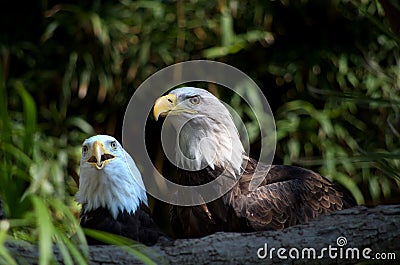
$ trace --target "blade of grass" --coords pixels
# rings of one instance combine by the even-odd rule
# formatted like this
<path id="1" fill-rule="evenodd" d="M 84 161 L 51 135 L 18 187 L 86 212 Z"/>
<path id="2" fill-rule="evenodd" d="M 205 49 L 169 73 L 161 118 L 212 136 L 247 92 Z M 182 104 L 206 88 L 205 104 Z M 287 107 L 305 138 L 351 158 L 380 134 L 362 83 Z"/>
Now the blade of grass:
<path id="1" fill-rule="evenodd" d="M 26 153 L 10 143 L 3 143 L 1 147 L 2 147 L 2 150 L 9 154 L 9 155 L 14 157 L 17 161 L 22 162 L 23 165 L 27 167 L 31 166 L 32 160 Z"/>
<path id="2" fill-rule="evenodd" d="M 63 258 L 63 263 L 66 265 L 73 265 L 73 261 L 71 256 L 66 246 L 63 241 L 60 237 L 62 237 L 63 236 L 58 233 L 56 233 L 57 245 L 60 252 Z M 85 263 L 78 263 L 81 264 L 87 264 Z"/>
<path id="3" fill-rule="evenodd" d="M 144 264 L 151 265 L 157 264 L 148 256 L 143 253 L 136 248 L 140 247 L 144 247 L 146 246 L 140 244 L 137 242 L 124 237 L 109 233 L 103 231 L 99 231 L 85 228 L 84 230 L 85 234 L 98 240 L 108 244 L 117 245 L 121 247 L 123 249 L 130 254 L 134 256 L 144 263 Z"/>
<path id="4" fill-rule="evenodd" d="M 65 251 L 67 251 L 67 253 L 62 254 L 69 258 L 71 255 L 77 264 L 87 264 L 85 256 L 89 258 L 89 250 L 87 246 L 86 239 L 84 233 L 75 217 L 66 205 L 60 200 L 55 199 L 48 201 L 53 208 L 58 210 L 63 215 L 61 219 L 63 227 L 71 228 L 72 232 L 76 232 L 79 241 L 75 245 L 67 235 L 69 233 L 64 231 L 55 230 L 57 237 L 62 242 L 58 242 L 62 247 L 66 247 Z M 81 245 L 80 249 L 76 246 Z"/>
<path id="5" fill-rule="evenodd" d="M 86 245 L 86 238 L 84 232 L 80 226 L 78 221 L 66 205 L 63 204 L 62 201 L 58 200 L 51 200 L 50 203 L 54 208 L 62 212 L 63 216 L 62 220 L 63 224 L 67 227 L 67 226 L 72 227 L 73 230 L 76 230 L 76 233 L 78 237 L 79 241 Z M 88 253 L 88 249 L 86 248 L 85 250 L 87 254 Z"/>
<path id="6" fill-rule="evenodd" d="M 8 229 L 10 228 L 10 225 L 8 221 L 4 220 L 1 220 L 3 221 L 0 221 L 0 264 L 4 264 L 17 265 L 16 261 L 14 259 L 10 254 L 8 250 L 5 246 L 5 241 L 6 243 Z"/>
<path id="7" fill-rule="evenodd" d="M 359 205 L 366 203 L 363 195 L 361 191 L 357 185 L 354 181 L 354 180 L 350 178 L 346 175 L 339 172 L 337 172 L 333 178 L 333 179 L 337 181 L 342 185 L 348 190 L 350 191 L 356 200 Z"/>
<path id="8" fill-rule="evenodd" d="M 38 229 L 39 243 L 39 265 L 44 265 L 49 264 L 51 259 L 53 255 L 52 244 L 52 238 L 54 231 L 54 227 L 51 221 L 51 217 L 47 206 L 45 202 L 40 198 L 36 196 L 32 195 L 31 199 L 33 203 L 36 220 L 36 224 Z"/>
<path id="9" fill-rule="evenodd" d="M 81 264 L 83 265 L 88 264 L 87 260 L 75 244 L 74 245 L 68 237 L 67 237 L 63 231 L 56 230 L 55 233 L 57 240 L 57 245 L 63 257 L 63 262 L 66 264 Z M 72 258 L 74 259 L 76 263 L 73 262 Z"/>
<path id="10" fill-rule="evenodd" d="M 15 87 L 17 91 L 21 98 L 23 105 L 24 125 L 25 133 L 23 139 L 23 145 L 24 153 L 28 155 L 32 153 L 32 148 L 33 144 L 34 134 L 36 132 L 37 114 L 36 105 L 34 100 L 30 94 L 26 90 L 21 82 L 16 82 Z"/>
<path id="11" fill-rule="evenodd" d="M 76 264 L 87 264 L 87 261 L 89 254 L 87 254 L 87 257 L 83 256 L 81 251 L 79 251 L 78 247 L 74 244 L 67 238 L 66 238 L 64 234 L 64 242 L 66 245 L 69 251 L 76 262 Z M 87 253 L 89 253 L 88 251 Z"/>

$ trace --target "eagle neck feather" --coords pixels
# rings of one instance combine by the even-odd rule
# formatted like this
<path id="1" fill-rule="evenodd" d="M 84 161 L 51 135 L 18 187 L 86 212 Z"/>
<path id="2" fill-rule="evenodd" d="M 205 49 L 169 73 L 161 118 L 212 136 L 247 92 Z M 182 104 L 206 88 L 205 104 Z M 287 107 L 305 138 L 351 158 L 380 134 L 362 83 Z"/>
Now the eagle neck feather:
<path id="1" fill-rule="evenodd" d="M 113 169 L 109 168 L 101 170 L 90 168 L 81 173 L 79 189 L 75 197 L 76 200 L 83 205 L 82 212 L 87 212 L 95 210 L 102 207 L 109 210 L 114 219 L 118 218 L 118 214 L 125 211 L 131 214 L 135 213 L 142 201 L 147 205 L 147 196 L 144 190 L 137 181 L 137 180 L 125 167 L 117 168 Z M 110 163 L 107 167 L 108 167 L 112 164 Z"/>
<path id="2" fill-rule="evenodd" d="M 222 168 L 231 176 L 238 177 L 243 170 L 242 165 L 246 155 L 237 130 L 232 120 L 226 124 L 222 124 L 213 118 L 206 116 L 202 117 L 198 117 L 183 125 L 177 140 L 179 144 L 178 149 L 183 150 L 183 153 L 177 151 L 177 160 L 183 168 L 191 170 L 201 170 L 208 166 L 213 170 L 217 167 Z"/>

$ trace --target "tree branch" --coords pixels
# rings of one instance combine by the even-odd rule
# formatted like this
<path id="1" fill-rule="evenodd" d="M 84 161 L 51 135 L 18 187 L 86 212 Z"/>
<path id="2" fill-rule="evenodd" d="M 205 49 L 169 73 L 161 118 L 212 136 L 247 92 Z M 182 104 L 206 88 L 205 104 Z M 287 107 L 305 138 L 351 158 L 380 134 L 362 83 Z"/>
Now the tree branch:
<path id="1" fill-rule="evenodd" d="M 339 263 L 343 264 L 363 261 L 362 252 L 365 248 L 370 248 L 371 252 L 366 253 L 372 258 L 377 252 L 396 252 L 397 260 L 400 260 L 399 252 L 400 248 L 400 205 L 381 205 L 370 208 L 360 206 L 326 215 L 307 224 L 294 226 L 280 231 L 269 231 L 250 233 L 219 233 L 198 239 L 185 239 L 165 242 L 161 242 L 152 247 L 140 247 L 140 251 L 151 257 L 156 263 L 175 264 L 224 264 L 229 263 L 233 264 L 256 263 L 269 264 L 282 262 L 300 264 L 319 263 L 330 264 Z M 123 250 L 115 246 L 90 246 L 90 264 L 141 264 L 137 258 L 129 255 Z M 33 246 L 25 247 L 9 244 L 8 247 L 14 255 L 18 255 L 21 259 L 30 264 L 36 264 L 38 259 L 37 249 Z M 301 258 L 302 249 L 307 248 L 315 248 L 317 257 L 323 248 L 328 248 L 324 254 L 325 260 L 315 258 L 310 260 L 300 259 L 290 259 L 289 252 L 291 248 L 297 248 Z M 358 248 L 360 259 L 344 259 L 347 248 Z M 256 251 L 267 246 L 267 254 L 275 247 L 272 257 L 268 256 L 264 259 L 258 258 Z M 288 256 L 287 260 L 279 259 L 277 254 L 278 248 L 285 248 L 286 252 L 280 254 Z M 337 239 L 341 236 L 346 238 L 347 244 L 343 246 L 338 246 Z M 332 252 L 337 254 L 336 259 L 328 255 L 329 246 L 337 250 Z M 55 249 L 56 258 L 61 262 L 61 254 Z M 265 254 L 265 249 L 261 249 L 259 254 Z M 344 251 L 340 259 L 340 249 Z M 292 251 L 292 256 L 296 255 L 296 251 Z"/>

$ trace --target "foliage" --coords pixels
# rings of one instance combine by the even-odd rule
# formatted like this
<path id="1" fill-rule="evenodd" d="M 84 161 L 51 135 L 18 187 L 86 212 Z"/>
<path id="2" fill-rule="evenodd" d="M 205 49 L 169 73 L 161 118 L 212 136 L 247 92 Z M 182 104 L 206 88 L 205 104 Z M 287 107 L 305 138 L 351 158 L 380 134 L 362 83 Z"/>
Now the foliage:
<path id="1" fill-rule="evenodd" d="M 91 1 L 29 1 L 23 5 L 32 12 L 27 15 L 17 8 L 8 7 L 0 19 L 6 19 L 8 27 L 0 37 L 1 64 L 0 101 L 0 193 L 8 220 L 0 223 L 0 257 L 10 263 L 12 258 L 3 246 L 5 240 L 22 239 L 34 242 L 40 239 L 39 247 L 43 253 L 41 264 L 52 260 L 45 250 L 55 241 L 63 252 L 65 263 L 83 261 L 84 254 L 68 236 L 78 232 L 78 242 L 82 240 L 82 232 L 76 222 L 79 209 L 72 197 L 77 188 L 71 177 L 77 170 L 81 141 L 98 131 L 120 137 L 122 120 L 126 106 L 136 87 L 151 74 L 167 65 L 185 60 L 204 58 L 221 61 L 233 65 L 252 77 L 262 89 L 270 103 L 276 119 L 278 142 L 276 156 L 276 163 L 295 164 L 313 169 L 348 188 L 360 203 L 374 204 L 386 202 L 398 202 L 400 180 L 399 169 L 400 146 L 398 140 L 400 132 L 399 57 L 399 37 L 391 31 L 380 3 L 372 0 L 342 0 L 320 1 L 316 0 L 242 1 L 167 0 L 163 1 L 95 0 Z M 252 156 L 259 154 L 260 142 L 257 132 L 257 123 L 249 108 L 234 95 L 217 90 L 222 99 L 230 103 L 244 119 L 250 135 Z M 149 153 L 156 160 L 155 164 L 162 165 L 163 159 L 156 141 L 149 146 Z M 158 138 L 157 124 L 149 124 Z"/>
<path id="2" fill-rule="evenodd" d="M 138 259 L 144 264 L 152 265 L 157 264 L 149 256 L 157 257 L 157 253 L 152 249 L 127 238 L 112 234 L 103 231 L 99 231 L 85 228 L 85 234 L 100 241 L 104 242 L 111 245 L 115 245 L 120 247 L 128 253 L 134 256 Z"/>
<path id="3" fill-rule="evenodd" d="M 40 259 L 38 264 L 48 264 L 52 257 L 51 244 L 54 240 L 63 255 L 65 263 L 73 265 L 72 255 L 76 263 L 84 264 L 85 260 L 82 251 L 78 249 L 77 244 L 72 242 L 69 237 L 77 233 L 78 242 L 85 242 L 84 234 L 81 230 L 77 219 L 68 206 L 70 199 L 66 195 L 63 171 L 66 171 L 66 154 L 67 150 L 58 145 L 53 145 L 51 149 L 47 144 L 54 140 L 50 137 L 46 138 L 45 144 L 37 129 L 37 115 L 36 104 L 31 96 L 20 82 L 14 83 L 15 91 L 21 102 L 15 104 L 22 105 L 22 112 L 9 108 L 11 104 L 6 100 L 11 98 L 6 96 L 7 91 L 6 84 L 0 79 L 1 102 L 2 110 L 0 147 L 2 151 L 1 156 L 0 194 L 4 204 L 7 221 L 2 221 L 1 233 L 2 241 L 1 257 L 10 265 L 16 262 L 3 247 L 4 241 L 7 237 L 3 232 L 9 230 L 14 237 L 34 242 L 39 242 Z"/>
<path id="4" fill-rule="evenodd" d="M 320 55 L 311 61 L 306 72 L 301 76 L 300 71 L 292 70 L 304 68 L 304 61 L 293 61 L 276 64 L 271 70 L 285 83 L 292 83 L 297 91 L 304 91 L 280 107 L 277 112 L 278 138 L 280 153 L 285 153 L 283 160 L 287 163 L 297 163 L 303 165 L 318 165 L 321 173 L 347 187 L 353 194 L 359 203 L 377 202 L 383 199 L 389 200 L 399 189 L 399 147 L 396 143 L 399 135 L 399 122 L 398 115 L 400 108 L 398 81 L 400 77 L 398 70 L 398 43 L 383 23 L 376 20 L 373 15 L 382 16 L 379 4 L 373 1 L 365 1 L 357 7 L 351 5 L 346 12 L 357 10 L 358 14 L 347 14 L 349 20 L 355 21 L 363 19 L 369 22 L 378 23 L 385 31 L 374 29 L 364 38 L 371 40 L 366 44 L 355 38 L 353 49 L 336 51 L 326 47 L 316 52 Z M 313 98 L 298 99 L 309 96 Z M 346 8 L 340 4 L 338 8 Z"/>

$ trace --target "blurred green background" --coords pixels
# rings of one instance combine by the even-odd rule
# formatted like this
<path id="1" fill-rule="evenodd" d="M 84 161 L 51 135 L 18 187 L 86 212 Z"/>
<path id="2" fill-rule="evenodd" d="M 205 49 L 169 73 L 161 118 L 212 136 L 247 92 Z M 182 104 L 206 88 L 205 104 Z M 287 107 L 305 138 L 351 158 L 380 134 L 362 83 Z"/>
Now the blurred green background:
<path id="1" fill-rule="evenodd" d="M 81 144 L 84 139 L 96 133 L 111 134 L 121 141 L 122 123 L 125 109 L 136 88 L 150 75 L 173 63 L 195 59 L 209 59 L 227 63 L 239 69 L 254 79 L 269 101 L 276 120 L 278 141 L 275 162 L 313 169 L 349 190 L 360 204 L 400 203 L 400 167 L 400 34 L 400 7 L 397 1 L 351 0 L 240 0 L 199 0 L 129 1 L 84 1 L 33 0 L 29 1 L 3 1 L 0 6 L 0 196 L 3 201 L 3 210 L 9 221 L 0 222 L 0 261 L 15 262 L 4 246 L 6 240 L 40 241 L 40 250 L 44 251 L 54 241 L 64 250 L 65 260 L 84 261 L 84 256 L 69 237 L 78 231 L 78 240 L 84 240 L 78 226 L 79 206 L 74 202 Z M 210 85 L 210 89 L 242 115 L 250 134 L 251 154 L 256 158 L 260 147 L 254 116 L 247 105 L 241 103 L 236 96 Z M 174 170 L 165 160 L 158 141 L 154 141 L 149 147 L 149 152 L 158 168 L 168 175 Z M 168 230 L 165 205 L 150 201 L 159 225 Z M 154 139 L 159 137 L 161 125 L 150 119 L 149 127 Z M 42 265 L 52 259 L 49 253 L 40 257 Z"/>

